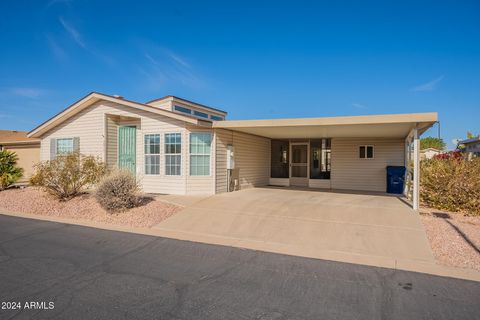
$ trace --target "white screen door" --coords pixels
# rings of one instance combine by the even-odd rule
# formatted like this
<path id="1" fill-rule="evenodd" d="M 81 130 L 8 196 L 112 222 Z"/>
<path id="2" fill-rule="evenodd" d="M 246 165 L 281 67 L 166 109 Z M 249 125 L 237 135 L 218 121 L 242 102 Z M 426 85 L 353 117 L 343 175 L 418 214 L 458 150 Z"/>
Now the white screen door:
<path id="1" fill-rule="evenodd" d="M 291 160 L 290 181 L 290 185 L 295 186 L 308 186 L 308 144 L 304 143 L 291 143 Z"/>

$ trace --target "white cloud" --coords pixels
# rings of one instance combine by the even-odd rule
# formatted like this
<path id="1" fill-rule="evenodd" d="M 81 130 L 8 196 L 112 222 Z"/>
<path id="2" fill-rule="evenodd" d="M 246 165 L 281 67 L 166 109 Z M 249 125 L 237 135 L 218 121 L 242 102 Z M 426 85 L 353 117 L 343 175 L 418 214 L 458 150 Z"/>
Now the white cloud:
<path id="1" fill-rule="evenodd" d="M 71 23 L 67 21 L 62 17 L 60 17 L 59 20 L 64 28 L 67 32 L 78 45 L 86 49 L 86 45 L 81 34 Z"/>
<path id="2" fill-rule="evenodd" d="M 175 54 L 171 52 L 170 51 L 169 55 L 171 59 L 172 59 L 180 65 L 186 68 L 190 68 L 190 65 L 182 58 L 176 54 Z"/>
<path id="3" fill-rule="evenodd" d="M 9 92 L 14 95 L 27 98 L 31 98 L 34 99 L 44 95 L 47 93 L 47 90 L 37 88 L 25 87 L 13 87 L 15 88 L 10 88 Z"/>
<path id="4" fill-rule="evenodd" d="M 59 60 L 65 60 L 69 57 L 68 56 L 64 49 L 60 46 L 52 35 L 48 34 L 44 35 L 47 39 L 50 49 L 55 57 Z"/>
<path id="5" fill-rule="evenodd" d="M 444 79 L 444 75 L 441 75 L 441 76 L 428 82 L 417 86 L 412 88 L 411 91 L 422 92 L 431 91 L 435 91 L 437 87 L 438 84 Z"/>
<path id="6" fill-rule="evenodd" d="M 143 68 L 138 69 L 141 74 L 147 78 L 150 87 L 157 90 L 167 82 L 179 82 L 186 86 L 199 88 L 204 86 L 204 83 L 195 73 L 192 66 L 182 57 L 171 50 L 157 47 L 158 48 L 152 48 L 143 54 L 147 61 L 147 65 Z"/>

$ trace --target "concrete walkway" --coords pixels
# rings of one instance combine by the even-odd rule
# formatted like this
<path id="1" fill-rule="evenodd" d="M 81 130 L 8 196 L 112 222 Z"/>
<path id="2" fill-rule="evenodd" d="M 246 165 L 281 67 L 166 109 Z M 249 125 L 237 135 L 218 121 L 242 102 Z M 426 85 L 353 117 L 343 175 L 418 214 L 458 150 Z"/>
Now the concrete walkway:
<path id="1" fill-rule="evenodd" d="M 362 194 L 271 188 L 257 188 L 217 195 L 195 202 L 188 206 L 181 212 L 152 228 L 180 239 L 236 246 L 254 249 L 310 257 L 394 268 L 422 263 L 430 266 L 435 261 L 419 217 L 411 208 L 398 198 L 381 194 Z"/>

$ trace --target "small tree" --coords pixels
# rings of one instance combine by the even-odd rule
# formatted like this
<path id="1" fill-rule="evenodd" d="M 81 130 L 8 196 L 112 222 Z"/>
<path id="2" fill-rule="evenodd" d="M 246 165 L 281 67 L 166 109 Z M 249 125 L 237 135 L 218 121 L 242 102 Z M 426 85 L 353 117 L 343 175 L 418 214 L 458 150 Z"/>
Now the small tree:
<path id="1" fill-rule="evenodd" d="M 440 150 L 444 150 L 446 146 L 446 143 L 441 138 L 429 137 L 425 137 L 420 140 L 420 149 L 434 148 Z"/>
<path id="2" fill-rule="evenodd" d="M 37 171 L 30 179 L 31 184 L 42 188 L 47 192 L 61 200 L 66 200 L 75 196 L 84 191 L 84 189 L 97 183 L 105 173 L 105 165 L 98 158 L 91 156 L 84 156 L 78 153 L 73 153 L 59 156 L 53 160 L 41 162 L 35 166 Z"/>
<path id="3" fill-rule="evenodd" d="M 23 173 L 23 169 L 17 166 L 18 157 L 16 153 L 6 150 L 0 150 L 0 191 L 5 189 L 11 185 L 16 182 L 22 177 Z"/>

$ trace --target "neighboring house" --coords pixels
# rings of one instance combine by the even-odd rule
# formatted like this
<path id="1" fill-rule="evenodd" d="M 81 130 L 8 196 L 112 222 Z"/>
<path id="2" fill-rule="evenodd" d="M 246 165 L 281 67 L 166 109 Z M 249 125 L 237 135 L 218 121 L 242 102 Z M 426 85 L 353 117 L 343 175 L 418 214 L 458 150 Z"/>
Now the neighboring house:
<path id="1" fill-rule="evenodd" d="M 430 159 L 432 159 L 434 156 L 439 154 L 443 152 L 442 151 L 438 149 L 434 148 L 428 148 L 420 150 L 420 156 L 421 160 Z"/>
<path id="2" fill-rule="evenodd" d="M 463 140 L 458 142 L 459 145 L 463 145 L 465 149 L 462 149 L 462 152 L 465 152 L 470 160 L 473 157 L 479 157 L 480 155 L 480 137 L 475 137 L 475 138 Z"/>
<path id="3" fill-rule="evenodd" d="M 105 161 L 110 169 L 118 166 L 131 170 L 137 177 L 144 192 L 182 194 L 211 194 L 249 187 L 271 185 L 335 189 L 348 189 L 386 192 L 386 165 L 405 165 L 407 152 L 405 143 L 414 137 L 418 153 L 418 137 L 437 121 L 437 113 L 320 118 L 263 120 L 225 120 L 226 112 L 172 96 L 151 101 L 145 104 L 98 93 L 91 93 L 30 132 L 29 137 L 41 138 L 41 160 L 51 159 L 59 154 L 76 150 L 84 154 L 96 155 Z"/>
<path id="4" fill-rule="evenodd" d="M 19 159 L 17 165 L 25 170 L 19 182 L 27 182 L 29 178 L 33 173 L 35 164 L 40 161 L 40 139 L 27 137 L 28 132 L 11 130 L 0 130 L 0 150 L 4 149 L 15 152 Z"/>

